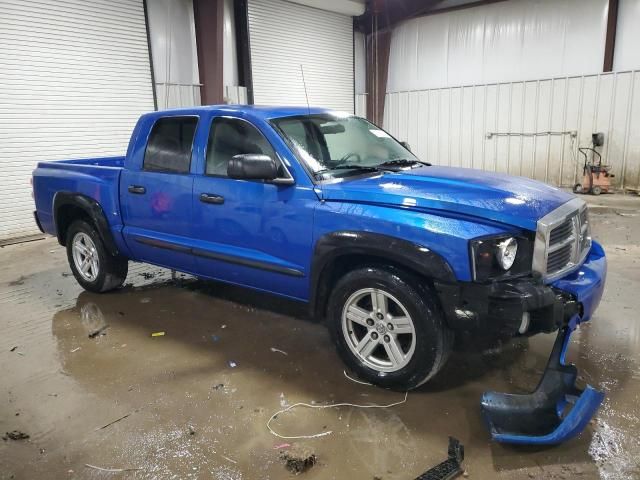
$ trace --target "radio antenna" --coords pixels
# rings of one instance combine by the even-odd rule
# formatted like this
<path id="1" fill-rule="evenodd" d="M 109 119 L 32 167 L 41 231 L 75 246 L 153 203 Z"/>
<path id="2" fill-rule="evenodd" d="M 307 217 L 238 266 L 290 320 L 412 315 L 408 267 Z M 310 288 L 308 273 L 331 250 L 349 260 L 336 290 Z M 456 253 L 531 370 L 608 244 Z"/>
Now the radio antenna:
<path id="1" fill-rule="evenodd" d="M 302 76 L 303 83 L 305 94 L 308 111 L 308 114 L 310 114 L 310 109 L 308 95 L 305 78 L 304 73 L 303 66 L 304 65 L 300 64 L 300 68 Z"/>

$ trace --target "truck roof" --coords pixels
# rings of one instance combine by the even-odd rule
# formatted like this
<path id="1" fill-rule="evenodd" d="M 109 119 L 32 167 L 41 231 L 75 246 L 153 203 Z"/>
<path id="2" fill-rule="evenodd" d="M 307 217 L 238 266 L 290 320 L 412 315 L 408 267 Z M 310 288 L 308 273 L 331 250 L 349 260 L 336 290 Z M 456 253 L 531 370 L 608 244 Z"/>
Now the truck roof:
<path id="1" fill-rule="evenodd" d="M 210 111 L 222 114 L 226 112 L 231 113 L 241 113 L 250 118 L 265 120 L 276 118 L 301 115 L 329 113 L 339 113 L 330 109 L 318 107 L 294 106 L 267 106 L 245 105 L 210 105 L 171 109 L 152 112 L 143 115 L 153 117 L 162 116 L 168 113 L 180 115 L 193 115 L 205 111 Z"/>

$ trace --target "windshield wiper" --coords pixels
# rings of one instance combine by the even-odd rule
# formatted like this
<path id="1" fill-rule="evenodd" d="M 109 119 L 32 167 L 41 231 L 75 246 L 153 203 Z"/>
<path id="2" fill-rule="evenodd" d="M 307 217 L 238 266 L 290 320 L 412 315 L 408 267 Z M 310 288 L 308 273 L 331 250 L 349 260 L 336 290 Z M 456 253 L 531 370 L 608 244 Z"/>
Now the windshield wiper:
<path id="1" fill-rule="evenodd" d="M 378 168 L 393 167 L 400 167 L 400 168 L 414 165 L 419 164 L 425 166 L 431 166 L 431 164 L 427 162 L 423 162 L 418 160 L 408 159 L 393 159 L 395 160 L 390 160 L 377 165 Z"/>
<path id="2" fill-rule="evenodd" d="M 343 164 L 345 165 L 340 165 L 330 168 L 326 168 L 315 172 L 315 175 L 319 175 L 336 170 L 346 170 L 348 169 L 362 171 L 369 171 L 371 172 L 381 170 L 376 166 L 367 166 L 351 164 Z"/>

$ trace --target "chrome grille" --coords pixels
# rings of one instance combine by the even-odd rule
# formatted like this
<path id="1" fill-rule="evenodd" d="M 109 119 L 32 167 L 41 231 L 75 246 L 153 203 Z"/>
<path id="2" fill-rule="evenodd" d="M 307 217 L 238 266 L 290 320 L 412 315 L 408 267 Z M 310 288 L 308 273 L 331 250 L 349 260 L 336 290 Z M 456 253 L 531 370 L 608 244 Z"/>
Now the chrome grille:
<path id="1" fill-rule="evenodd" d="M 567 245 L 563 245 L 559 249 L 549 253 L 547 261 L 547 273 L 552 273 L 561 269 L 565 266 L 571 261 L 572 253 L 573 246 L 569 244 Z"/>
<path id="2" fill-rule="evenodd" d="M 544 217 L 538 221 L 534 251 L 533 270 L 540 273 L 546 281 L 550 281 L 560 277 L 571 271 L 581 264 L 591 247 L 591 240 L 587 209 L 586 205 L 581 199 L 575 198 Z"/>
<path id="3" fill-rule="evenodd" d="M 549 245 L 553 246 L 564 241 L 567 238 L 571 236 L 573 232 L 573 222 L 571 218 L 562 224 L 551 231 L 549 241 Z"/>

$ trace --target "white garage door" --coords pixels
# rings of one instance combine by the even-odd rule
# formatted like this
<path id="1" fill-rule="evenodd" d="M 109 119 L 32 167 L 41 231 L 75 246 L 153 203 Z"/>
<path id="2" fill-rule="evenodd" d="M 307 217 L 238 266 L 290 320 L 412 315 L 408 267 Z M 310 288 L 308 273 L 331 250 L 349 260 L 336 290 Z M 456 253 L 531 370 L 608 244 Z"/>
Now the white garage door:
<path id="1" fill-rule="evenodd" d="M 354 105 L 353 49 L 353 24 L 352 17 L 279 0 L 250 0 L 248 4 L 251 60 L 254 95 L 254 102 L 259 105 L 307 105 L 300 65 L 303 69 L 310 105 L 323 106 L 353 113 Z"/>
<path id="2" fill-rule="evenodd" d="M 142 0 L 2 0 L 0 12 L 0 240 L 37 232 L 32 214 L 34 208 L 29 181 L 31 172 L 38 161 L 80 157 L 124 154 L 132 127 L 140 114 L 154 109 L 146 30 Z"/>

